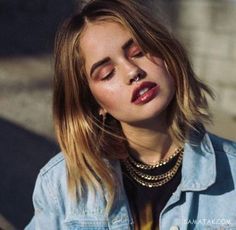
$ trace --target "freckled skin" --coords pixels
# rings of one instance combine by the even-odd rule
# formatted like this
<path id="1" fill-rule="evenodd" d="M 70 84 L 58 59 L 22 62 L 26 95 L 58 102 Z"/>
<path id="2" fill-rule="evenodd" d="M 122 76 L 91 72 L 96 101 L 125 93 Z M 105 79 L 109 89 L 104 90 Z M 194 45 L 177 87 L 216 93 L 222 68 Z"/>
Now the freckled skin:
<path id="1" fill-rule="evenodd" d="M 80 42 L 83 55 L 84 53 L 85 63 L 85 68 L 90 88 L 93 95 L 102 108 L 103 108 L 122 123 L 132 125 L 141 124 L 148 120 L 160 120 L 160 116 L 166 116 L 163 112 L 170 102 L 174 95 L 175 91 L 174 80 L 169 74 L 165 67 L 163 60 L 157 57 L 148 58 L 147 55 L 137 56 L 133 55 L 140 47 L 136 43 L 126 53 L 122 47 L 129 39 L 133 38 L 131 34 L 126 28 L 115 22 L 97 22 L 95 23 L 89 23 L 83 32 Z M 156 97 L 147 103 L 140 105 L 136 105 L 131 102 L 132 94 L 135 87 L 145 81 L 155 82 L 160 88 Z M 90 77 L 90 70 L 92 65 L 105 57 L 109 57 L 111 61 L 108 65 L 100 67 L 94 72 L 94 76 Z M 133 78 L 139 69 L 146 73 L 145 77 L 138 82 L 134 82 L 130 85 L 130 79 Z M 111 70 L 115 70 L 111 78 L 107 80 L 101 79 L 111 72 Z"/>

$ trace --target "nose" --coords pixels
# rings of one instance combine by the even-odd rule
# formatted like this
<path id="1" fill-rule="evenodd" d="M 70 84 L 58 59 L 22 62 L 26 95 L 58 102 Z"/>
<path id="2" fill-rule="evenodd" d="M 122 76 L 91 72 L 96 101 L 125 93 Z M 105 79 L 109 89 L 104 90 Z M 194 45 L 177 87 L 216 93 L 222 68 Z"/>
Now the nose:
<path id="1" fill-rule="evenodd" d="M 126 80 L 127 84 L 131 85 L 133 82 L 137 82 L 146 77 L 146 72 L 137 65 L 128 61 L 129 62 L 123 63 L 125 65 L 125 69 L 127 72 L 126 71 L 126 76 L 128 76 L 128 80 Z"/>
<path id="2" fill-rule="evenodd" d="M 138 69 L 137 73 L 130 79 L 129 80 L 129 84 L 132 84 L 133 82 L 137 82 L 144 78 L 145 78 L 146 74 L 142 69 Z"/>

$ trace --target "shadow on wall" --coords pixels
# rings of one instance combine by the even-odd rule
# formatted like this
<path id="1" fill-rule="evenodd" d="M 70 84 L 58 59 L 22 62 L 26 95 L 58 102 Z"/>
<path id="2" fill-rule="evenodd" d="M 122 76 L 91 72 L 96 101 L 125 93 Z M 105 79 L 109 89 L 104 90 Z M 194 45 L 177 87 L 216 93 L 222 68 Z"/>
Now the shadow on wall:
<path id="1" fill-rule="evenodd" d="M 170 31 L 175 31 L 177 22 L 178 22 L 179 13 L 178 9 L 179 5 L 178 1 L 174 0 L 149 0 L 149 4 L 154 13 L 157 17 L 160 20 L 161 24 L 165 25 Z M 142 3 L 142 0 L 141 1 Z"/>
<path id="2" fill-rule="evenodd" d="M 0 118 L 0 147 L 1 151 L 0 158 L 0 205 L 0 214 L 18 229 L 23 229 L 33 215 L 32 198 L 32 194 L 36 178 L 41 167 L 54 155 L 58 152 L 59 148 L 54 142 L 43 137 L 35 134 L 6 120 Z"/>
<path id="3" fill-rule="evenodd" d="M 0 0 L 0 26 L 1 30 L 0 43 L 0 55 L 1 57 L 16 55 L 34 55 L 46 53 L 52 51 L 54 36 L 58 26 L 73 10 L 74 9 L 76 0 L 37 0 L 32 1 L 30 0 Z"/>
<path id="4" fill-rule="evenodd" d="M 0 118 L 0 177 L 0 216 L 3 216 L 7 221 L 18 229 L 22 229 L 29 221 L 33 214 L 32 199 L 32 194 L 36 178 L 40 168 L 54 155 L 58 152 L 58 146 L 52 141 L 42 136 L 38 135 L 4 119 Z M 58 25 L 70 14 L 74 11 L 75 5 L 79 0 L 33 0 L 0 0 L 0 26 L 1 30 L 0 41 L 0 57 L 5 58 L 15 56 L 36 56 L 40 54 L 50 54 L 53 48 L 53 42 Z"/>
<path id="5" fill-rule="evenodd" d="M 55 34 L 59 24 L 69 15 L 73 12 L 75 8 L 81 8 L 81 0 L 33 0 L 35 1 L 27 0 L 0 0 L 0 26 L 1 30 L 0 43 L 0 57 L 20 55 L 34 55 L 48 53 L 52 51 Z M 158 13 L 165 17 L 171 15 L 169 23 L 174 24 L 176 17 L 176 7 L 175 5 L 176 1 L 172 0 L 167 0 L 165 4 L 163 0 L 157 0 L 156 4 L 160 10 Z M 154 0 L 147 1 L 154 5 Z M 164 10 L 165 13 L 160 13 Z"/>

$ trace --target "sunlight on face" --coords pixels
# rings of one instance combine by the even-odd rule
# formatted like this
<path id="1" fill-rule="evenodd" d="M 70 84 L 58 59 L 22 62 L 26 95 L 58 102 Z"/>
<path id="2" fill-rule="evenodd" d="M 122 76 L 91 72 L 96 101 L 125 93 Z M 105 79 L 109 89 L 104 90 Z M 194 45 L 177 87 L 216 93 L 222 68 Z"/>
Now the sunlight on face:
<path id="1" fill-rule="evenodd" d="M 169 74 L 165 67 L 163 60 L 158 57 L 148 55 L 144 53 L 128 29 L 115 22 L 101 21 L 100 22 L 88 23 L 82 34 L 80 42 L 80 47 L 85 60 L 85 68 L 89 86 L 93 95 L 101 107 L 122 123 L 135 124 L 149 120 L 157 119 L 169 104 L 175 92 L 173 79 Z M 139 79 L 134 81 L 133 79 Z"/>

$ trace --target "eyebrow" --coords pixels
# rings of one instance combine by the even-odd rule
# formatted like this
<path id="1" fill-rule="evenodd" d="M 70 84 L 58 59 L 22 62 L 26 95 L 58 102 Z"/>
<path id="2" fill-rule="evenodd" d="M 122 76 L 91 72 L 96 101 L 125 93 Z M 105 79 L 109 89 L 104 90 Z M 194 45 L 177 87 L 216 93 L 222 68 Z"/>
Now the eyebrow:
<path id="1" fill-rule="evenodd" d="M 131 37 L 127 42 L 126 41 L 124 45 L 122 45 L 122 49 L 124 50 L 128 50 L 126 49 L 130 48 L 131 45 L 133 45 L 134 41 Z"/>
<path id="2" fill-rule="evenodd" d="M 92 75 L 95 70 L 96 69 L 100 66 L 101 66 L 109 62 L 110 62 L 111 59 L 108 57 L 103 58 L 105 59 L 100 60 L 92 65 L 90 72 L 90 76 L 92 76 Z M 134 42 L 134 41 L 131 37 L 129 40 L 122 45 L 122 49 L 125 50 L 129 49 L 129 48 Z"/>
<path id="3" fill-rule="evenodd" d="M 110 58 L 108 57 L 105 58 L 93 64 L 90 71 L 90 75 L 91 77 L 96 68 L 98 68 L 98 67 L 107 63 L 110 62 Z"/>

